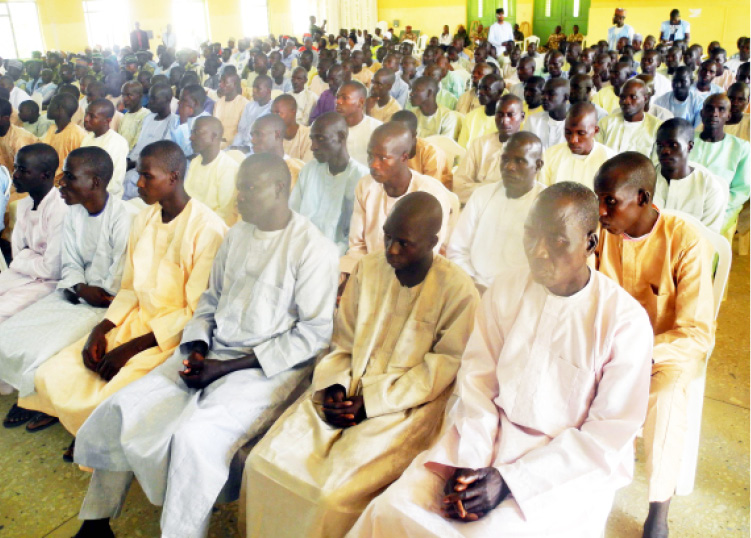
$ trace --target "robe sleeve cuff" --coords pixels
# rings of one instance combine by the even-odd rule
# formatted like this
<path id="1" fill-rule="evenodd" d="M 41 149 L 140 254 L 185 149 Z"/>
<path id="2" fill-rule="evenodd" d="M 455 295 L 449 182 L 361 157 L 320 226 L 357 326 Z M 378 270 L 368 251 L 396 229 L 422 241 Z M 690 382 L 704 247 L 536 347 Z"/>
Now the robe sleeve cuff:
<path id="1" fill-rule="evenodd" d="M 211 338 L 213 330 L 211 326 L 202 319 L 194 317 L 185 326 L 182 332 L 181 347 L 183 343 L 189 343 L 197 341 L 205 342 L 211 349 Z"/>

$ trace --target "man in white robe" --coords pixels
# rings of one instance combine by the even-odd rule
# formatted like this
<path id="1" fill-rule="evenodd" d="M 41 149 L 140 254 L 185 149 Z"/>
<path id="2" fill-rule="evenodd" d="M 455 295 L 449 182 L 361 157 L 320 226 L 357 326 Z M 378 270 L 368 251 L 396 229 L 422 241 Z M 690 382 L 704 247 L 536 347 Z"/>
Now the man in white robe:
<path id="1" fill-rule="evenodd" d="M 197 118 L 210 115 L 203 108 L 206 97 L 206 93 L 203 87 L 198 84 L 190 84 L 181 90 L 175 121 L 171 127 L 169 139 L 179 145 L 186 157 L 190 157 L 195 154 L 190 141 L 193 126 Z"/>
<path id="2" fill-rule="evenodd" d="M 108 400 L 95 411 L 80 430 L 75 461 L 95 469 L 79 517 L 85 520 L 77 536 L 101 536 L 109 530 L 109 519 L 118 515 L 134 475 L 152 503 L 162 505 L 162 537 L 205 537 L 213 506 L 229 475 L 229 464 L 236 450 L 250 439 L 258 438 L 307 386 L 313 360 L 328 344 L 332 331 L 337 272 L 337 250 L 307 219 L 288 209 L 290 174 L 282 157 L 261 153 L 244 160 L 238 180 L 238 204 L 242 219 L 227 235 L 215 258 L 208 289 L 203 293 L 193 316 L 184 329 L 180 346 L 165 364 Z"/>
<path id="3" fill-rule="evenodd" d="M 293 89 L 290 95 L 295 99 L 297 106 L 296 118 L 298 124 L 305 126 L 309 126 L 309 117 L 318 100 L 318 96 L 312 91 L 305 87 L 308 76 L 306 70 L 302 67 L 298 67 L 293 70 L 290 80 Z"/>
<path id="4" fill-rule="evenodd" d="M 351 81 L 343 84 L 336 94 L 336 112 L 343 116 L 348 126 L 347 147 L 349 155 L 362 165 L 367 166 L 368 162 L 367 148 L 373 131 L 383 123 L 365 114 L 365 102 L 367 98 L 367 90 L 363 84 L 357 81 Z"/>
<path id="5" fill-rule="evenodd" d="M 339 249 L 340 256 L 345 254 L 348 248 L 350 223 L 354 207 L 355 189 L 359 180 L 369 174 L 369 168 L 350 157 L 347 148 L 348 127 L 343 117 L 333 111 L 319 117 L 312 125 L 310 135 L 315 160 L 306 164 L 300 172 L 299 179 L 290 196 L 290 208 L 310 219 L 326 237 L 335 243 Z"/>
<path id="6" fill-rule="evenodd" d="M 457 113 L 437 103 L 436 99 L 440 86 L 433 78 L 422 76 L 413 81 L 409 101 L 411 106 L 410 110 L 415 114 L 418 120 L 418 137 L 423 138 L 436 135 L 441 135 L 456 139 L 457 131 Z"/>
<path id="7" fill-rule="evenodd" d="M 542 104 L 543 112 L 528 116 L 524 125 L 523 130 L 531 132 L 538 136 L 542 142 L 544 150 L 564 141 L 564 125 L 569 104 L 569 83 L 567 79 L 557 78 L 548 80 L 545 84 L 542 95 Z"/>
<path id="8" fill-rule="evenodd" d="M 597 122 L 597 113 L 593 104 L 589 103 L 579 103 L 572 106 L 567 115 L 564 130 L 565 142 L 554 145 L 545 151 L 543 159 L 545 163 L 541 171 L 539 181 L 547 186 L 564 181 L 573 181 L 583 184 L 592 190 L 594 183 L 594 178 L 600 166 L 615 154 L 613 150 L 595 140 L 596 134 L 600 131 Z"/>
<path id="9" fill-rule="evenodd" d="M 596 140 L 609 147 L 618 154 L 628 151 L 636 151 L 656 161 L 654 157 L 654 146 L 657 130 L 661 122 L 655 117 L 645 112 L 644 108 L 647 98 L 648 90 L 646 84 L 641 79 L 632 79 L 625 83 L 621 90 L 620 99 L 621 107 L 620 111 L 615 111 L 599 122 L 599 132 Z"/>
<path id="10" fill-rule="evenodd" d="M 245 153 L 249 152 L 252 145 L 250 138 L 250 134 L 254 121 L 260 117 L 270 113 L 271 105 L 271 99 L 272 79 L 266 75 L 260 75 L 253 81 L 253 100 L 249 101 L 242 113 L 237 129 L 237 133 L 234 139 L 231 143 L 231 149 L 239 149 Z"/>
<path id="11" fill-rule="evenodd" d="M 84 127 L 87 133 L 81 143 L 81 147 L 98 147 L 105 150 L 109 155 L 113 163 L 113 175 L 107 186 L 108 191 L 113 197 L 122 198 L 123 190 L 123 183 L 126 171 L 126 162 L 129 152 L 128 143 L 124 137 L 110 128 L 110 123 L 115 112 L 115 108 L 111 101 L 104 99 L 94 101 L 88 105 L 84 119 Z"/>
<path id="12" fill-rule="evenodd" d="M 711 230 L 720 233 L 725 217 L 729 195 L 727 186 L 722 179 L 703 166 L 689 161 L 690 154 L 694 146 L 694 129 L 692 124 L 681 118 L 674 118 L 663 123 L 657 131 L 656 146 L 657 156 L 660 163 L 656 169 L 656 180 L 654 198 L 654 203 L 660 208 L 676 210 L 686 213 L 695 217 Z"/>
<path id="13" fill-rule="evenodd" d="M 16 388 L 22 398 L 34 392 L 34 375 L 37 367 L 56 353 L 86 335 L 103 317 L 107 307 L 119 289 L 123 266 L 123 258 L 136 208 L 109 194 L 106 187 L 113 173 L 112 160 L 103 149 L 95 147 L 77 149 L 69 154 L 64 165 L 60 188 L 61 197 L 69 207 L 63 229 L 61 278 L 54 292 L 16 314 L 0 325 L 0 379 Z M 32 412 L 14 406 L 9 412 L 4 423 L 9 426 L 19 426 L 31 418 L 26 430 L 36 431 L 58 421 L 42 413 L 32 419 Z"/>
<path id="14" fill-rule="evenodd" d="M 532 133 L 523 132 L 512 135 L 503 145 L 498 162 L 501 181 L 485 184 L 474 190 L 460 216 L 448 244 L 447 257 L 470 275 L 481 293 L 490 286 L 496 275 L 505 270 L 526 267 L 523 246 L 523 226 L 530 208 L 539 194 L 546 187 L 535 180 L 543 165 L 541 140 Z"/>
<path id="15" fill-rule="evenodd" d="M 478 297 L 470 278 L 454 264 L 433 253 L 443 218 L 440 203 L 429 193 L 417 192 L 401 198 L 385 223 L 385 251 L 364 257 L 352 274 L 337 315 L 332 351 L 320 361 L 314 372 L 311 390 L 283 415 L 248 456 L 240 508 L 246 510 L 243 526 L 248 536 L 337 538 L 344 536 L 369 501 L 399 476 L 415 455 L 431 444 L 441 430 L 446 403 L 451 395 L 461 353 L 469 336 Z"/>
<path id="16" fill-rule="evenodd" d="M 643 422 L 647 406 L 652 349 L 651 326 L 642 307 L 612 280 L 588 268 L 587 260 L 597 247 L 598 203 L 593 192 L 579 184 L 563 182 L 542 191 L 524 223 L 525 252 L 530 267 L 499 275 L 484 295 L 470 340 L 464 353 L 458 380 L 458 401 L 449 417 L 450 425 L 434 447 L 416 458 L 400 479 L 370 504 L 348 536 L 352 537 L 449 538 L 486 536 L 594 538 L 602 536 L 616 490 L 632 481 L 634 462 L 633 442 Z"/>
<path id="17" fill-rule="evenodd" d="M 497 183 L 501 178 L 500 160 L 504 145 L 512 135 L 519 131 L 525 119 L 522 100 L 517 96 L 509 94 L 501 97 L 496 106 L 495 120 L 498 133 L 489 133 L 474 140 L 470 143 L 453 176 L 453 189 L 462 204 L 466 204 L 472 193 L 478 188 L 485 185 Z"/>

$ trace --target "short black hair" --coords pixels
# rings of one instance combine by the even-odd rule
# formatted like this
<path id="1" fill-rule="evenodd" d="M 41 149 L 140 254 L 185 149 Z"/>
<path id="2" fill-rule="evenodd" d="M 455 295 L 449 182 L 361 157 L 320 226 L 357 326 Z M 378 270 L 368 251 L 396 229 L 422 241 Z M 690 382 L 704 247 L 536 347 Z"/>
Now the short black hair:
<path id="1" fill-rule="evenodd" d="M 187 160 L 183 151 L 179 145 L 172 141 L 168 140 L 162 140 L 152 143 L 143 148 L 139 158 L 150 157 L 157 157 L 160 162 L 165 165 L 169 171 L 178 173 L 178 177 L 181 181 L 184 180 L 187 167 Z"/>
<path id="2" fill-rule="evenodd" d="M 80 159 L 88 169 L 93 170 L 100 179 L 104 181 L 105 185 L 109 183 L 113 175 L 114 165 L 111 156 L 102 148 L 95 146 L 87 146 L 75 149 L 68 154 L 67 159 Z"/>

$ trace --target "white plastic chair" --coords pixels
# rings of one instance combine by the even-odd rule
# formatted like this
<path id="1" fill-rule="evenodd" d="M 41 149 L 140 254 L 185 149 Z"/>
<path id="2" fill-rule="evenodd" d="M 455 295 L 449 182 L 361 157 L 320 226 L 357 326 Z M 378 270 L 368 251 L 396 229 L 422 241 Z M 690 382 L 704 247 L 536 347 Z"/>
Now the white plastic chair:
<path id="1" fill-rule="evenodd" d="M 530 42 L 535 42 L 539 49 L 540 40 L 539 36 L 531 35 L 529 37 L 525 38 L 524 43 L 524 51 L 526 51 L 527 47 Z"/>
<path id="2" fill-rule="evenodd" d="M 682 496 L 689 495 L 694 488 L 699 447 L 703 401 L 705 387 L 707 364 L 713 350 L 709 349 L 704 364 L 697 375 L 691 382 L 688 389 L 688 425 L 681 462 L 680 473 L 675 493 Z M 670 214 L 680 217 L 692 225 L 700 234 L 706 240 L 711 244 L 718 257 L 713 284 L 713 294 L 715 302 L 714 317 L 717 318 L 729 275 L 732 255 L 731 247 L 727 239 L 718 233 L 711 231 L 696 218 L 683 212 L 671 210 L 664 210 L 664 214 Z"/>
<path id="3" fill-rule="evenodd" d="M 382 34 L 388 30 L 389 26 L 388 22 L 386 21 L 378 21 L 375 26 L 375 28 L 380 28 L 382 33 Z"/>
<path id="4" fill-rule="evenodd" d="M 417 43 L 416 52 L 421 53 L 424 51 L 429 41 L 429 38 L 427 34 L 423 33 L 421 33 L 417 39 Z"/>
<path id="5" fill-rule="evenodd" d="M 426 138 L 426 141 L 440 148 L 446 156 L 447 160 L 450 164 L 450 168 L 453 168 L 457 161 L 461 159 L 467 151 L 459 145 L 453 138 L 445 135 L 434 135 Z"/>

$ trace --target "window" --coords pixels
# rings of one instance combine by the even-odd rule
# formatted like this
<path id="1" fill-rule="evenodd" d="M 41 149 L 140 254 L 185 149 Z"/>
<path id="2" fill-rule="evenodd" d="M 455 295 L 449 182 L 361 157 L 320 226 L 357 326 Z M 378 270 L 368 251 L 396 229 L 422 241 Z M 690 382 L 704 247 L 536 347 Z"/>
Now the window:
<path id="1" fill-rule="evenodd" d="M 127 2 L 116 2 L 116 0 L 88 0 L 83 2 L 84 15 L 89 44 L 93 48 L 112 49 L 115 45 L 122 46 L 129 44 L 129 30 L 130 26 Z"/>
<path id="2" fill-rule="evenodd" d="M 293 13 L 292 30 L 294 35 L 300 36 L 310 32 L 310 22 L 309 17 L 315 13 L 315 7 L 317 3 L 306 0 L 292 0 L 292 9 Z M 317 23 L 320 26 L 320 25 L 324 17 Z"/>
<path id="3" fill-rule="evenodd" d="M 33 51 L 42 51 L 44 48 L 36 3 L 32 1 L 17 1 L 0 4 L 0 55 L 4 58 L 30 58 Z"/>
<path id="4" fill-rule="evenodd" d="M 267 0 L 242 0 L 241 5 L 243 28 L 243 35 L 252 38 L 265 36 L 269 35 L 268 10 Z"/>
<path id="5" fill-rule="evenodd" d="M 198 49 L 200 44 L 210 39 L 208 24 L 207 9 L 205 0 L 173 0 L 173 18 L 172 26 L 176 33 L 178 50 L 185 48 Z"/>

